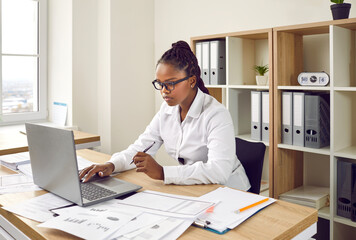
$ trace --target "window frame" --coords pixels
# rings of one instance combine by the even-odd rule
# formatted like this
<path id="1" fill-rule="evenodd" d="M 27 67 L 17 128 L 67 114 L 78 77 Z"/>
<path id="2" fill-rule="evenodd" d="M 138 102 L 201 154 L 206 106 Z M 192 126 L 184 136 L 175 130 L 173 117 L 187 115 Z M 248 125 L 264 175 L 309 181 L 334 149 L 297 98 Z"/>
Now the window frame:
<path id="1" fill-rule="evenodd" d="M 25 122 L 39 120 L 43 120 L 47 119 L 48 114 L 47 105 L 47 17 L 48 11 L 47 4 L 47 0 L 32 0 L 38 2 L 38 55 L 18 54 L 2 54 L 2 40 L 0 36 L 0 115 L 1 119 L 0 121 L 0 125 L 20 124 Z M 2 115 L 2 56 L 37 56 L 38 62 L 38 90 L 38 111 L 34 112 L 25 112 Z M 1 11 L 0 12 L 0 33 L 2 32 Z M 2 0 L 0 0 L 0 8 L 1 10 Z"/>

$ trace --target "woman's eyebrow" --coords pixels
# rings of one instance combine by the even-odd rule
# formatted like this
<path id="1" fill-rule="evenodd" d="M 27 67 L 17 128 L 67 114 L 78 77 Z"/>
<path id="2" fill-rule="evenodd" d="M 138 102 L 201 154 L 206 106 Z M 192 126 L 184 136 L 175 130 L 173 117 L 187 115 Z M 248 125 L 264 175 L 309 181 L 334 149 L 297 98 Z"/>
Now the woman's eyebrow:
<path id="1" fill-rule="evenodd" d="M 178 78 L 175 77 L 168 79 L 162 81 L 164 82 L 171 81 L 176 79 Z M 155 79 L 157 80 L 162 82 L 160 79 Z"/>

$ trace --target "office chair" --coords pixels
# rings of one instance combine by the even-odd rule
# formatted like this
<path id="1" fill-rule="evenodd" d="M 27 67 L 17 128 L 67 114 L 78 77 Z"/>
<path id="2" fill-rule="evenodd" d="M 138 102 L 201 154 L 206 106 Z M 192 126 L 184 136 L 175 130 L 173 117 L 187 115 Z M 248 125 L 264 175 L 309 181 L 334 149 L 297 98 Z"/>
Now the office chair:
<path id="1" fill-rule="evenodd" d="M 236 137 L 235 139 L 236 147 L 236 153 L 237 157 L 245 169 L 246 173 L 252 187 L 247 191 L 257 194 L 261 193 L 260 192 L 260 188 L 261 182 L 264 157 L 266 147 L 264 143 L 260 142 L 252 142 L 241 139 Z"/>

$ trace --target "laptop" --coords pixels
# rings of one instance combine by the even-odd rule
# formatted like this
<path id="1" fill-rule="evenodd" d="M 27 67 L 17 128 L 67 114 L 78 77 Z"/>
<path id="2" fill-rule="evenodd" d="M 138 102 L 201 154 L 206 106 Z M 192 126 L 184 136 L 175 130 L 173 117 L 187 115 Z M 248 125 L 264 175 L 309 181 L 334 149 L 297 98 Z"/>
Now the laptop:
<path id="1" fill-rule="evenodd" d="M 85 183 L 80 181 L 79 176 L 76 152 L 73 131 L 35 124 L 26 123 L 26 130 L 32 169 L 34 183 L 42 188 L 74 203 L 81 206 L 86 206 L 94 204 L 118 197 L 138 190 L 142 187 L 116 178 L 110 177 L 102 178 L 98 176 L 96 180 Z"/>

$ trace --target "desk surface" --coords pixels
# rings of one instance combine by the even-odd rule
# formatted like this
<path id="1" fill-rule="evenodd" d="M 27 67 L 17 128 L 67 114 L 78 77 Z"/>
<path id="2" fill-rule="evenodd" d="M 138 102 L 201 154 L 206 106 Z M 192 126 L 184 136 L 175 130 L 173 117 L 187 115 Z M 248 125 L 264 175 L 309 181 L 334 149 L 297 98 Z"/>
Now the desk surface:
<path id="1" fill-rule="evenodd" d="M 2 131 L 0 134 L 0 155 L 12 154 L 15 153 L 24 152 L 28 151 L 28 146 L 27 139 L 26 135 L 21 133 L 17 130 L 10 130 L 8 131 Z M 92 142 L 99 142 L 100 140 L 100 136 L 74 130 L 73 129 L 75 141 L 76 144 L 80 144 Z"/>
<path id="2" fill-rule="evenodd" d="M 274 203 L 256 214 L 234 229 L 223 235 L 218 235 L 202 229 L 194 227 L 189 227 L 183 235 L 178 239 L 290 239 L 303 231 L 318 220 L 317 210 L 278 200 Z M 153 190 L 168 193 L 192 196 L 200 196 L 213 190 L 221 186 L 219 185 L 194 185 L 190 186 L 164 185 L 162 181 L 153 180 L 143 173 L 136 173 L 134 169 L 120 174 L 116 177 L 143 186 L 143 190 Z M 37 222 L 10 213 L 0 208 L 0 214 L 13 224 L 32 239 L 79 239 L 72 235 L 58 230 L 37 227 Z M 46 191 L 31 192 L 16 194 L 8 194 L 0 196 L 0 205 L 4 206 L 19 202 L 23 200 L 44 194 Z M 90 150 L 80 150 L 77 154 L 83 157 L 94 162 L 106 162 L 111 156 Z M 0 167 L 0 175 L 2 175 L 14 173 L 4 167 Z"/>

